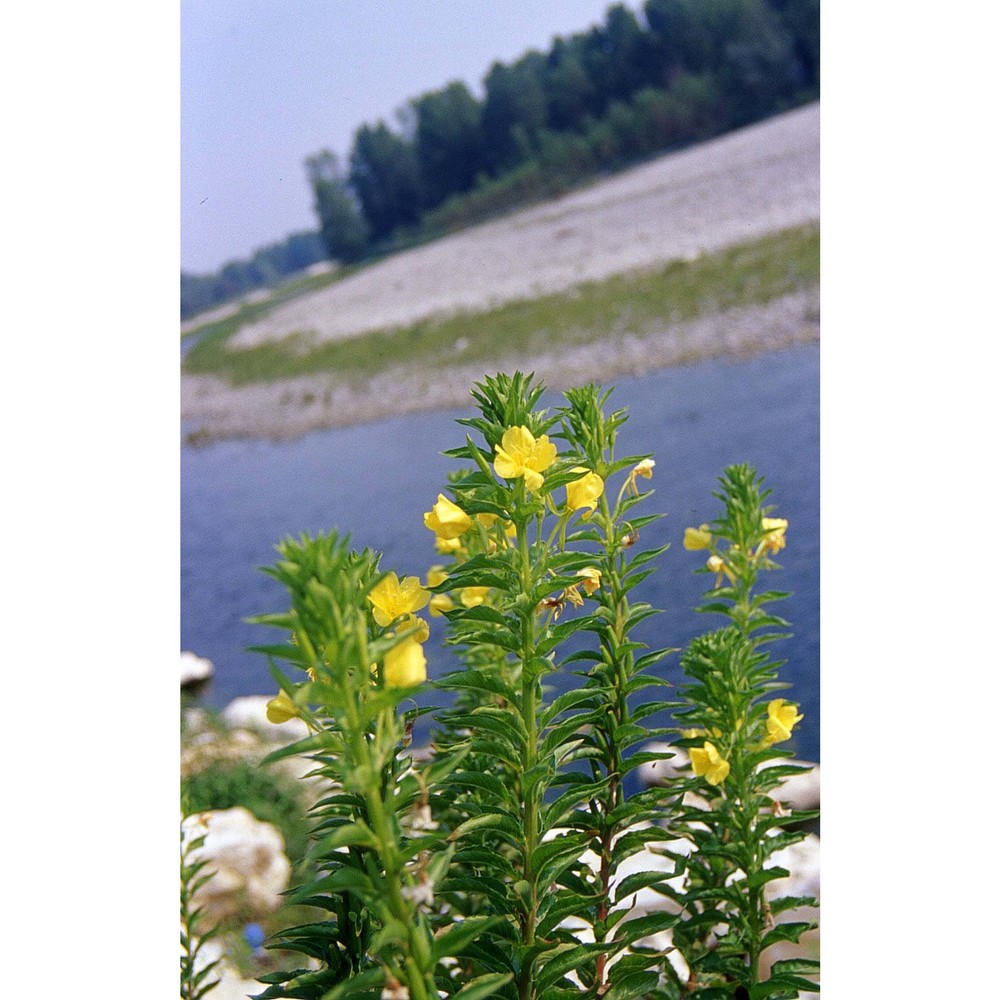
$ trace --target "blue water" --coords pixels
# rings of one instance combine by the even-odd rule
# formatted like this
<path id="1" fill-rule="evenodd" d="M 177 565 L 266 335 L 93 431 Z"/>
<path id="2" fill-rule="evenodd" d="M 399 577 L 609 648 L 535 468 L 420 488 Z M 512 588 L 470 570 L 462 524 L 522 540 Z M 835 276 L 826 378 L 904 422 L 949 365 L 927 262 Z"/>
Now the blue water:
<path id="1" fill-rule="evenodd" d="M 203 700 L 216 708 L 243 694 L 272 694 L 275 688 L 264 656 L 245 652 L 246 646 L 280 639 L 276 630 L 245 624 L 244 617 L 287 608 L 284 590 L 257 568 L 274 560 L 273 545 L 285 536 L 336 529 L 351 536 L 356 547 L 370 546 L 383 552 L 382 568 L 423 577 L 429 565 L 440 560 L 422 520 L 455 464 L 438 453 L 463 442 L 465 430 L 453 422 L 472 410 L 404 416 L 361 426 L 315 432 L 292 442 L 228 441 L 182 451 L 181 646 L 213 661 L 216 672 Z M 620 434 L 619 454 L 654 453 L 654 497 L 639 510 L 668 515 L 642 531 L 641 548 L 672 544 L 637 595 L 666 612 L 644 623 L 643 640 L 655 646 L 682 646 L 699 632 L 722 625 L 722 618 L 693 613 L 708 578 L 693 573 L 703 562 L 703 554 L 684 551 L 681 544 L 684 528 L 716 517 L 720 503 L 711 496 L 725 465 L 747 462 L 765 476 L 776 515 L 790 520 L 786 547 L 778 558 L 784 569 L 767 576 L 767 587 L 793 593 L 775 609 L 792 623 L 794 637 L 771 646 L 773 656 L 789 660 L 781 675 L 794 686 L 785 696 L 799 703 L 805 717 L 788 746 L 806 759 L 819 760 L 819 346 L 809 344 L 741 362 L 716 360 L 617 381 L 611 404 L 629 407 L 630 419 Z M 441 619 L 433 619 L 428 652 L 431 677 L 444 673 L 449 655 L 440 645 Z M 661 663 L 656 672 L 674 683 L 681 678 L 676 654 Z"/>

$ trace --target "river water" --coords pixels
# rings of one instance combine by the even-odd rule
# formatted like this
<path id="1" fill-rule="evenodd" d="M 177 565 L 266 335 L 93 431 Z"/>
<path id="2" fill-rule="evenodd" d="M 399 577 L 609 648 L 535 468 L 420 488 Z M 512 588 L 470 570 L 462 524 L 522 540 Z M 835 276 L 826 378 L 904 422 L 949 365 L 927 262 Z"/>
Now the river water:
<path id="1" fill-rule="evenodd" d="M 280 640 L 275 630 L 244 623 L 246 616 L 288 608 L 283 589 L 257 568 L 275 561 L 274 546 L 282 537 L 335 529 L 351 536 L 354 545 L 383 551 L 382 568 L 422 577 L 437 559 L 431 534 L 421 523 L 454 463 L 438 453 L 463 442 L 465 430 L 453 422 L 472 409 L 403 416 L 361 426 L 318 431 L 291 442 L 223 441 L 200 448 L 182 447 L 181 506 L 181 646 L 213 661 L 216 672 L 202 699 L 218 709 L 237 696 L 275 692 L 265 657 L 244 651 L 247 646 Z M 765 476 L 776 515 L 789 519 L 786 549 L 777 557 L 783 569 L 768 575 L 765 586 L 793 593 L 774 609 L 792 623 L 793 638 L 771 645 L 772 655 L 788 661 L 780 673 L 793 686 L 784 696 L 798 703 L 805 717 L 788 746 L 805 759 L 819 760 L 819 345 L 804 345 L 744 361 L 713 360 L 616 381 L 610 404 L 628 407 L 631 416 L 619 436 L 619 454 L 654 453 L 654 497 L 637 511 L 668 515 L 642 531 L 641 548 L 672 544 L 636 595 L 666 612 L 646 621 L 641 639 L 655 646 L 681 647 L 699 632 L 722 625 L 722 618 L 693 613 L 708 578 L 694 574 L 705 554 L 685 551 L 681 544 L 684 528 L 716 517 L 720 503 L 711 496 L 726 465 L 747 462 Z M 431 678 L 445 672 L 449 654 L 441 645 L 442 619 L 432 619 L 432 636 L 427 648 Z M 676 654 L 657 665 L 657 673 L 674 683 L 681 679 Z"/>

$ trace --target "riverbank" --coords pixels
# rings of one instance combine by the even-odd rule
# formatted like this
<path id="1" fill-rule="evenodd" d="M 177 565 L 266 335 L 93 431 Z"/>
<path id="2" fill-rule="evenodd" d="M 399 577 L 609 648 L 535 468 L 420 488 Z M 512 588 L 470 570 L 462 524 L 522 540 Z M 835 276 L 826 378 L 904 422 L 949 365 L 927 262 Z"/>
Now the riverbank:
<path id="1" fill-rule="evenodd" d="M 290 439 L 318 429 L 362 423 L 407 413 L 464 406 L 473 382 L 500 369 L 532 370 L 554 388 L 630 375 L 716 357 L 740 358 L 819 339 L 819 106 L 818 102 L 624 172 L 574 193 L 388 258 L 331 283 L 280 295 L 192 332 L 181 383 L 182 432 L 190 445 L 237 437 Z"/>
<path id="2" fill-rule="evenodd" d="M 318 373 L 276 382 L 258 382 L 236 387 L 213 375 L 184 375 L 181 384 L 181 408 L 186 442 L 195 446 L 226 438 L 253 437 L 281 440 L 294 438 L 318 429 L 359 424 L 408 413 L 460 407 L 468 403 L 471 384 L 497 368 L 463 364 L 427 369 L 411 364 L 395 366 L 360 384 L 344 383 L 334 372 Z M 552 388 L 561 389 L 592 380 L 604 381 L 717 357 L 740 359 L 820 339 L 819 288 L 814 286 L 756 306 L 735 308 L 666 327 L 649 335 L 611 334 L 600 341 L 510 360 L 519 367 L 534 372 Z"/>

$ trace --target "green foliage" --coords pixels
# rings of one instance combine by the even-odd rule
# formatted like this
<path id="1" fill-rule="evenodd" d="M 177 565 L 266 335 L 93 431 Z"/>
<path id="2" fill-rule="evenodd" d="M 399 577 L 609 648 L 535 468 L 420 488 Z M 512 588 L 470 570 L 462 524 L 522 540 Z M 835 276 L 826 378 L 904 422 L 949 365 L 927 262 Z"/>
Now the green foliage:
<path id="1" fill-rule="evenodd" d="M 307 158 L 306 164 L 320 226 L 320 235 L 330 257 L 349 264 L 363 258 L 368 245 L 370 227 L 362 213 L 356 197 L 341 169 L 335 154 L 325 150 Z"/>
<path id="2" fill-rule="evenodd" d="M 310 958 L 312 964 L 267 975 L 261 1000 L 283 997 L 499 997 L 526 1000 L 584 996 L 665 998 L 730 996 L 779 997 L 814 988 L 807 959 L 779 961 L 762 982 L 761 961 L 773 943 L 797 940 L 810 923 L 772 923 L 775 914 L 813 901 L 767 897 L 769 883 L 789 874 L 768 860 L 803 835 L 783 828 L 788 817 L 767 795 L 794 766 L 761 767 L 789 755 L 777 747 L 800 717 L 783 699 L 763 700 L 783 686 L 765 648 L 787 625 L 767 607 L 782 595 L 754 590 L 760 573 L 777 568 L 771 557 L 783 547 L 786 523 L 772 518 L 760 480 L 748 467 L 732 466 L 722 478 L 723 512 L 715 522 L 685 536 L 685 547 L 707 550 L 714 582 L 701 610 L 726 615 L 727 626 L 695 639 L 681 657 L 685 678 L 672 702 L 649 697 L 668 685 L 660 671 L 674 649 L 646 647 L 635 630 L 657 611 L 635 597 L 635 586 L 651 572 L 665 549 L 640 549 L 640 531 L 659 515 L 643 512 L 655 464 L 649 455 L 619 455 L 616 442 L 628 412 L 608 409 L 610 393 L 593 384 L 569 391 L 555 410 L 538 409 L 543 386 L 516 372 L 485 379 L 472 390 L 479 414 L 460 421 L 465 439 L 445 453 L 460 462 L 425 521 L 446 564 L 431 568 L 426 586 L 382 572 L 376 552 L 355 552 L 336 534 L 285 540 L 269 573 L 286 587 L 290 608 L 255 619 L 284 633 L 287 642 L 258 647 L 271 659 L 282 711 L 302 717 L 311 734 L 271 756 L 306 755 L 329 788 L 312 810 L 311 874 L 288 895 L 289 905 L 318 908 L 327 918 L 281 930 L 269 945 Z M 414 614 L 428 605 L 444 622 L 455 663 L 434 686 L 454 702 L 434 712 L 433 752 L 417 761 L 408 747 L 416 712 L 409 697 L 426 675 L 420 643 L 427 627 Z M 688 748 L 694 769 L 665 786 L 632 791 L 629 776 L 642 764 L 671 758 L 645 745 L 668 730 L 648 724 L 671 710 L 684 727 L 675 745 Z M 556 673 L 564 679 L 557 697 L 549 686 Z M 636 904 L 651 892 L 663 905 Z"/>
<path id="3" fill-rule="evenodd" d="M 182 317 L 266 286 L 328 255 L 342 261 L 359 261 L 373 249 L 383 253 L 560 193 L 607 170 L 618 169 L 647 156 L 703 139 L 811 100 L 819 95 L 819 0 L 645 0 L 643 22 L 624 4 L 609 5 L 604 23 L 565 38 L 554 38 L 548 52 L 531 51 L 509 64 L 495 62 L 483 78 L 484 100 L 478 101 L 463 83 L 453 82 L 408 101 L 395 132 L 383 122 L 359 125 L 349 154 L 350 176 L 343 175 L 327 150 L 306 159 L 321 233 L 301 233 L 257 252 L 250 261 L 231 261 L 215 275 L 181 274 Z"/>
<path id="4" fill-rule="evenodd" d="M 308 824 L 297 784 L 290 776 L 262 767 L 250 760 L 219 760 L 182 779 L 182 795 L 186 814 L 243 806 L 259 820 L 272 824 L 282 833 L 287 856 L 296 865 L 303 860 L 308 840 Z"/>
<path id="5" fill-rule="evenodd" d="M 194 905 L 194 896 L 198 889 L 211 878 L 211 872 L 205 869 L 207 862 L 193 860 L 194 852 L 204 844 L 205 836 L 186 838 L 182 829 L 181 836 L 180 888 L 181 955 L 180 962 L 180 992 L 182 1000 L 200 1000 L 220 983 L 212 974 L 219 964 L 219 959 L 209 962 L 199 961 L 199 954 L 203 945 L 219 933 L 216 927 L 202 929 L 202 908 Z"/>

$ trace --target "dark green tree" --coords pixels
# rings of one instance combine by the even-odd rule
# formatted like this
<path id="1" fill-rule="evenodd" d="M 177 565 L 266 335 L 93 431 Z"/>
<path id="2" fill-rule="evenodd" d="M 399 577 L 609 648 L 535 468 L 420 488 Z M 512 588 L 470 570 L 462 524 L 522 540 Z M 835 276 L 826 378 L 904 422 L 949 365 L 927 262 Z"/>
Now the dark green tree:
<path id="1" fill-rule="evenodd" d="M 545 70 L 545 59 L 540 53 L 532 52 L 510 66 L 495 61 L 484 81 L 485 97 L 482 112 L 482 129 L 486 164 L 491 172 L 514 166 L 529 157 L 532 138 L 546 125 L 546 98 L 542 81 Z"/>
<path id="2" fill-rule="evenodd" d="M 457 81 L 449 84 L 442 90 L 427 93 L 410 102 L 416 117 L 415 141 L 426 208 L 435 207 L 450 195 L 467 191 L 474 184 L 476 177 L 485 167 L 480 105 L 464 83 Z"/>
<path id="3" fill-rule="evenodd" d="M 372 238 L 376 240 L 387 238 L 398 226 L 415 224 L 419 218 L 422 199 L 420 181 L 420 167 L 414 144 L 391 131 L 381 120 L 374 128 L 364 124 L 357 130 L 350 158 L 350 182 L 360 201 L 366 221 L 370 225 Z"/>
<path id="4" fill-rule="evenodd" d="M 320 220 L 320 234 L 331 258 L 348 263 L 361 259 L 367 249 L 369 234 L 369 227 L 362 214 L 356 196 L 351 189 L 335 154 L 326 149 L 306 159 L 306 167 L 314 196 L 314 207 Z"/>

